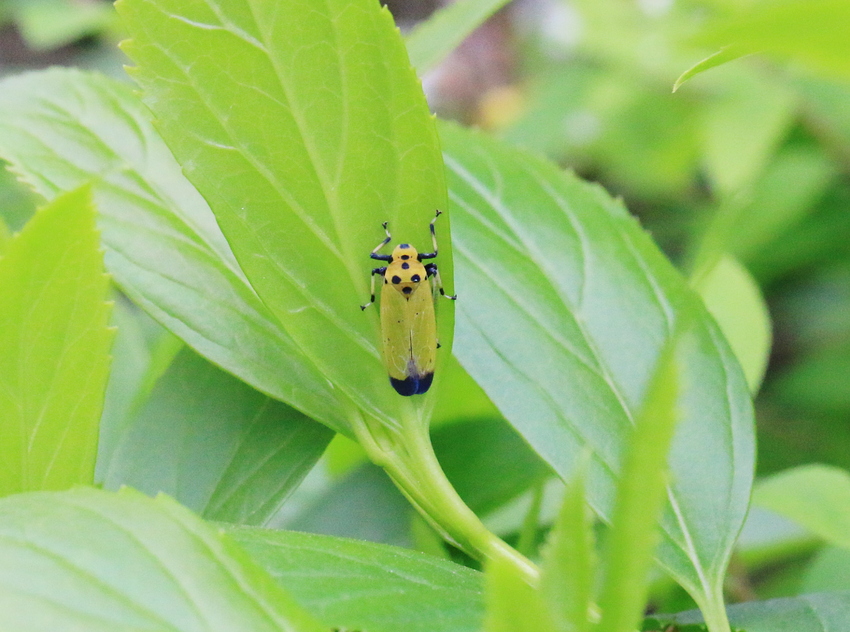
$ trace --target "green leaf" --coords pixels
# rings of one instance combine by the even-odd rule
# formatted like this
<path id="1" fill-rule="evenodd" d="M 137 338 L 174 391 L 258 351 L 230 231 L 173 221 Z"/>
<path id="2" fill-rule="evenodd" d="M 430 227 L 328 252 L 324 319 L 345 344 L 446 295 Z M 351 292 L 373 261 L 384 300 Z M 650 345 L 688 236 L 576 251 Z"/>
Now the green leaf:
<path id="1" fill-rule="evenodd" d="M 655 368 L 642 406 L 635 420 L 635 427 L 628 443 L 616 491 L 616 501 L 604 552 L 604 570 L 598 601 L 602 616 L 594 629 L 600 632 L 629 632 L 637 627 L 646 605 L 652 559 L 658 541 L 657 524 L 664 503 L 667 484 L 667 456 L 680 415 L 679 404 L 683 358 L 677 357 L 679 343 L 687 330 L 693 315 L 685 309 L 679 315 L 673 332 L 665 346 Z M 711 630 L 728 630 L 721 596 L 719 611 L 703 608 L 704 617 L 718 625 Z"/>
<path id="2" fill-rule="evenodd" d="M 164 495 L 153 500 L 127 488 L 117 494 L 82 488 L 68 492 L 23 494 L 0 500 L 0 628 L 22 632 L 53 632 L 60 629 L 92 632 L 126 630 L 317 632 L 323 631 L 239 546 Z"/>
<path id="3" fill-rule="evenodd" d="M 648 391 L 650 377 L 682 307 L 695 301 L 685 282 L 622 206 L 599 189 L 537 158 L 445 124 L 441 129 L 452 195 L 458 265 L 458 358 L 518 431 L 564 480 L 569 480 L 580 452 L 589 448 L 593 454 L 588 483 L 588 501 L 600 515 L 609 520 L 623 451 Z M 747 386 L 738 364 L 712 319 L 698 305 L 694 325 L 681 340 L 681 418 L 670 454 L 669 506 L 662 524 L 664 536 L 657 556 L 664 567 L 703 605 L 720 599 L 723 577 L 733 543 L 746 514 L 754 460 L 753 417 Z"/>
<path id="4" fill-rule="evenodd" d="M 113 356 L 100 425 L 95 479 L 98 484 L 102 483 L 121 438 L 131 424 L 139 409 L 147 400 L 156 381 L 168 367 L 175 356 L 184 346 L 180 340 L 161 327 L 136 306 L 130 303 L 122 294 L 117 294 L 111 324 L 117 330 L 112 349 Z"/>
<path id="5" fill-rule="evenodd" d="M 802 579 L 801 588 L 801 593 L 808 593 L 843 590 L 850 590 L 850 549 L 828 546 L 818 552 L 807 568 Z"/>
<path id="6" fill-rule="evenodd" d="M 446 363 L 441 391 L 431 421 L 432 428 L 447 422 L 456 422 L 457 420 L 499 417 L 499 412 L 481 388 L 459 363 L 456 357 L 452 354 Z"/>
<path id="7" fill-rule="evenodd" d="M 830 443 L 837 442 L 847 428 L 844 420 L 850 408 L 850 394 L 847 387 L 847 377 L 850 372 L 850 345 L 830 343 L 830 338 L 824 335 L 825 347 L 815 350 L 798 359 L 796 363 L 781 373 L 771 385 L 778 401 L 800 409 L 837 416 L 840 427 L 831 429 L 824 433 L 823 439 Z M 841 463 L 847 454 L 841 445 L 835 446 Z"/>
<path id="8" fill-rule="evenodd" d="M 149 121 L 149 113 L 126 85 L 95 74 L 59 68 L 7 78 L 0 83 L 0 152 L 36 191 L 47 198 L 89 181 L 100 213 L 98 220 L 104 246 L 106 267 L 129 297 L 203 356 L 262 391 L 331 426 L 346 415 L 327 382 L 300 351 L 255 294 L 241 272 L 204 199 L 180 173 L 180 168 Z"/>
<path id="9" fill-rule="evenodd" d="M 722 48 L 716 52 L 701 60 L 688 69 L 679 76 L 674 83 L 672 90 L 674 93 L 685 83 L 695 76 L 712 68 L 714 68 L 749 54 L 747 50 L 739 46 L 729 45 Z"/>
<path id="10" fill-rule="evenodd" d="M 730 606 L 728 610 L 733 629 L 748 632 L 836 632 L 847 629 L 850 624 L 850 591 L 842 591 L 807 595 L 803 596 L 747 603 Z M 674 625 L 678 632 L 680 626 L 688 626 L 702 622 L 698 612 L 689 612 L 676 615 L 651 617 L 657 623 L 656 627 L 645 627 L 644 629 L 668 630 L 667 625 Z M 680 632 L 690 632 L 690 628 L 682 627 Z"/>
<path id="11" fill-rule="evenodd" d="M 713 83 L 715 94 L 704 102 L 704 149 L 706 169 L 712 181 L 716 197 L 732 194 L 753 183 L 762 173 L 791 126 L 796 122 L 798 96 L 785 84 L 744 67 L 738 73 L 726 72 L 725 81 Z"/>
<path id="12" fill-rule="evenodd" d="M 811 211 L 835 177 L 835 165 L 818 147 L 789 147 L 777 153 L 760 178 L 744 193 L 725 199 L 715 212 L 696 246 L 692 265 L 692 277 L 698 281 L 700 276 L 713 268 L 724 253 L 735 255 L 745 263 L 770 245 L 770 241 L 796 225 Z"/>
<path id="13" fill-rule="evenodd" d="M 587 506 L 585 480 L 586 471 L 579 471 L 567 488 L 558 519 L 551 532 L 543 553 L 543 561 L 541 567 L 541 592 L 551 613 L 556 629 L 560 632 L 586 632 L 590 630 L 589 611 L 593 602 L 596 582 L 596 560 L 592 519 Z"/>
<path id="14" fill-rule="evenodd" d="M 4 255 L 12 236 L 10 231 L 6 223 L 2 217 L 0 217 L 0 258 Z"/>
<path id="15" fill-rule="evenodd" d="M 421 23 L 408 35 L 406 43 L 411 62 L 419 74 L 423 75 L 442 61 L 468 36 L 498 10 L 507 4 L 511 0 L 460 0 L 440 8 L 429 18 Z"/>
<path id="16" fill-rule="evenodd" d="M 243 528 L 228 529 L 229 536 L 237 542 L 259 563 L 306 609 L 329 625 L 347 629 L 378 632 L 479 632 L 483 608 L 481 574 L 461 566 L 417 552 L 388 546 L 302 533 Z"/>
<path id="17" fill-rule="evenodd" d="M 850 473 L 842 469 L 830 466 L 814 464 L 794 468 L 760 480 L 753 490 L 753 502 L 789 518 L 834 545 L 850 548 Z"/>
<path id="18" fill-rule="evenodd" d="M 757 284 L 748 271 L 733 257 L 725 255 L 712 270 L 700 278 L 695 287 L 702 297 L 708 309 L 719 325 L 742 367 L 751 392 L 757 393 L 766 370 L 771 348 L 772 334 L 770 316 L 765 301 Z"/>
<path id="19" fill-rule="evenodd" d="M 845 158 L 850 154 L 850 118 L 846 114 L 845 105 L 850 97 L 850 85 L 846 82 L 836 82 L 814 77 L 798 77 L 794 84 L 803 103 L 803 109 L 808 121 L 816 126 L 818 136 L 826 142 L 828 147 L 838 149 Z"/>
<path id="20" fill-rule="evenodd" d="M 6 162 L 0 159 L 0 216 L 4 221 L 9 230 L 13 233 L 19 231 L 26 222 L 33 214 L 38 203 L 37 196 L 15 178 L 15 174 L 11 173 Z"/>
<path id="21" fill-rule="evenodd" d="M 108 329 L 109 307 L 105 301 L 108 286 L 94 222 L 94 211 L 88 189 L 83 189 L 67 194 L 41 210 L 11 242 L 0 264 L 0 496 L 28 490 L 61 489 L 93 481 L 98 429 L 108 371 L 112 332 Z"/>
<path id="22" fill-rule="evenodd" d="M 122 435 L 105 476 L 105 487 L 114 489 L 127 485 L 150 494 L 165 492 L 207 519 L 244 524 L 262 524 L 270 517 L 315 463 L 332 437 L 332 432 L 286 405 L 269 398 L 222 371 L 188 349 L 184 349 L 157 383 L 148 401 Z"/>
<path id="23" fill-rule="evenodd" d="M 555 632 L 556 629 L 546 604 L 539 591 L 528 584 L 507 564 L 502 559 L 496 559 L 486 565 L 486 584 L 487 610 L 484 625 L 484 632 Z"/>
<path id="24" fill-rule="evenodd" d="M 303 353 L 335 387 L 330 396 L 343 406 L 349 396 L 366 414 L 394 427 L 403 419 L 427 418 L 433 398 L 402 399 L 389 385 L 381 357 L 378 309 L 359 310 L 369 295 L 369 253 L 384 237 L 380 222 L 387 221 L 395 239 L 430 249 L 429 223 L 436 209 L 447 208 L 443 169 L 433 120 L 390 13 L 372 0 L 334 0 L 318 5 L 311 0 L 271 4 L 263 0 L 236 0 L 224 6 L 203 0 L 121 0 L 116 4 L 132 38 L 124 49 L 139 66 L 133 72 L 166 140 L 186 173 L 207 201 L 251 284 Z M 440 358 L 450 353 L 453 323 L 451 302 L 439 301 Z M 443 282 L 452 285 L 448 217 L 437 224 Z M 360 420 L 352 412 L 334 426 Z"/>
<path id="25" fill-rule="evenodd" d="M 46 50 L 70 44 L 84 36 L 96 34 L 110 26 L 115 20 L 114 12 L 108 4 L 96 2 L 74 2 L 67 0 L 12 0 L 16 19 L 21 33 L 29 47 L 36 50 Z"/>
<path id="26" fill-rule="evenodd" d="M 757 3 L 740 11 L 732 17 L 720 19 L 709 25 L 697 39 L 697 43 L 702 43 L 721 46 L 730 45 L 739 52 L 749 53 L 763 51 L 784 59 L 790 59 L 824 75 L 842 79 L 850 78 L 850 65 L 846 62 L 850 54 L 850 39 L 846 36 L 850 28 L 850 4 L 842 0 L 792 0 L 780 2 Z"/>

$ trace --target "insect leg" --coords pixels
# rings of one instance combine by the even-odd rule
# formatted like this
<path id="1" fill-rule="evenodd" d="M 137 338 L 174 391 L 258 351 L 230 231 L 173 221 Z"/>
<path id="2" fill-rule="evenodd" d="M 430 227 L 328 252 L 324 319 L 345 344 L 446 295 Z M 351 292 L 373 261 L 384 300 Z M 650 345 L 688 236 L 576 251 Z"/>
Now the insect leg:
<path id="1" fill-rule="evenodd" d="M 417 256 L 420 261 L 435 258 L 438 253 L 438 249 L 435 231 L 435 224 L 436 220 L 443 212 L 437 209 L 434 219 L 429 224 L 433 247 L 433 252 L 427 253 L 422 253 Z"/>
<path id="2" fill-rule="evenodd" d="M 364 310 L 375 302 L 376 295 L 375 292 L 375 276 L 379 275 L 383 276 L 386 272 L 386 267 L 378 267 L 380 268 L 375 268 L 371 271 L 370 280 L 371 278 L 370 287 L 370 300 L 367 304 L 359 306 Z"/>
<path id="3" fill-rule="evenodd" d="M 440 294 L 444 297 L 451 300 L 456 300 L 458 295 L 449 295 L 445 293 L 442 283 L 437 264 L 433 263 L 425 264 L 426 271 L 429 276 L 433 277 Z"/>
<path id="4" fill-rule="evenodd" d="M 378 246 L 376 246 L 370 254 L 370 258 L 382 261 L 392 261 L 392 255 L 384 255 L 378 254 L 379 250 L 391 241 L 391 236 L 387 227 L 389 222 L 383 222 L 381 226 L 385 229 L 386 237 Z"/>

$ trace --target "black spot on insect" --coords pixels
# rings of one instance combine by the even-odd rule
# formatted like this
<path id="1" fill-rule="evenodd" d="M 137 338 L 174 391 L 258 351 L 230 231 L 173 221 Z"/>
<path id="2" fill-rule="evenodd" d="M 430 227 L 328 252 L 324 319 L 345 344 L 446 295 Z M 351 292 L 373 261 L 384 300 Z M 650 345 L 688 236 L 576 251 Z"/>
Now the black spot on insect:
<path id="1" fill-rule="evenodd" d="M 405 294 L 409 294 L 412 292 L 412 288 L 410 287 L 406 287 L 401 291 Z"/>
<path id="2" fill-rule="evenodd" d="M 421 278 L 418 274 L 414 274 L 413 276 L 412 274 L 411 280 L 412 282 L 417 283 L 421 280 Z"/>
<path id="3" fill-rule="evenodd" d="M 406 262 L 401 264 L 401 268 L 406 270 L 410 268 L 409 263 Z"/>
<path id="4" fill-rule="evenodd" d="M 410 256 L 408 255 L 402 255 L 399 259 L 406 260 L 410 259 Z"/>
<path id="5" fill-rule="evenodd" d="M 410 245 L 406 243 L 404 243 L 399 245 L 399 248 L 404 249 L 409 249 L 410 247 Z"/>
<path id="6" fill-rule="evenodd" d="M 384 284 L 388 284 L 388 280 L 385 278 L 384 280 Z"/>
<path id="7" fill-rule="evenodd" d="M 398 276 L 396 275 L 391 278 L 393 284 L 400 284 L 402 281 L 402 279 Z"/>

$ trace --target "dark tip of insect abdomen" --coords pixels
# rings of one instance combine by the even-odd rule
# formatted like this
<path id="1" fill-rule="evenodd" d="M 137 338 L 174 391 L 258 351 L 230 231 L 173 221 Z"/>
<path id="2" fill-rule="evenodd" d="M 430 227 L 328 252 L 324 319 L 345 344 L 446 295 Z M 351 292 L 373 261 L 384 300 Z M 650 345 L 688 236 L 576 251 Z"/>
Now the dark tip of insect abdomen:
<path id="1" fill-rule="evenodd" d="M 390 377 L 391 386 L 401 395 L 406 396 L 410 396 L 418 394 L 423 394 L 429 390 L 433 380 L 433 372 L 416 377 L 411 376 L 403 380 Z"/>
<path id="2" fill-rule="evenodd" d="M 433 372 L 425 374 L 418 379 L 418 388 L 417 393 L 422 394 L 426 392 L 430 387 L 432 383 L 434 374 Z"/>

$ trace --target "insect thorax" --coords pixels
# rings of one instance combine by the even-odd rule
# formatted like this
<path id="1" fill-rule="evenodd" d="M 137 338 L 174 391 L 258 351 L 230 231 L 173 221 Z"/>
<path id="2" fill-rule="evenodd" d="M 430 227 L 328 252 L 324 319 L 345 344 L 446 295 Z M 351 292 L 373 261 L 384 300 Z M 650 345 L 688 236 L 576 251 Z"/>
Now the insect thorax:
<path id="1" fill-rule="evenodd" d="M 400 244 L 393 250 L 392 260 L 387 266 L 385 276 L 385 284 L 391 285 L 405 297 L 409 298 L 423 282 L 427 280 L 427 271 L 424 265 L 419 261 L 417 250 L 408 244 Z"/>

